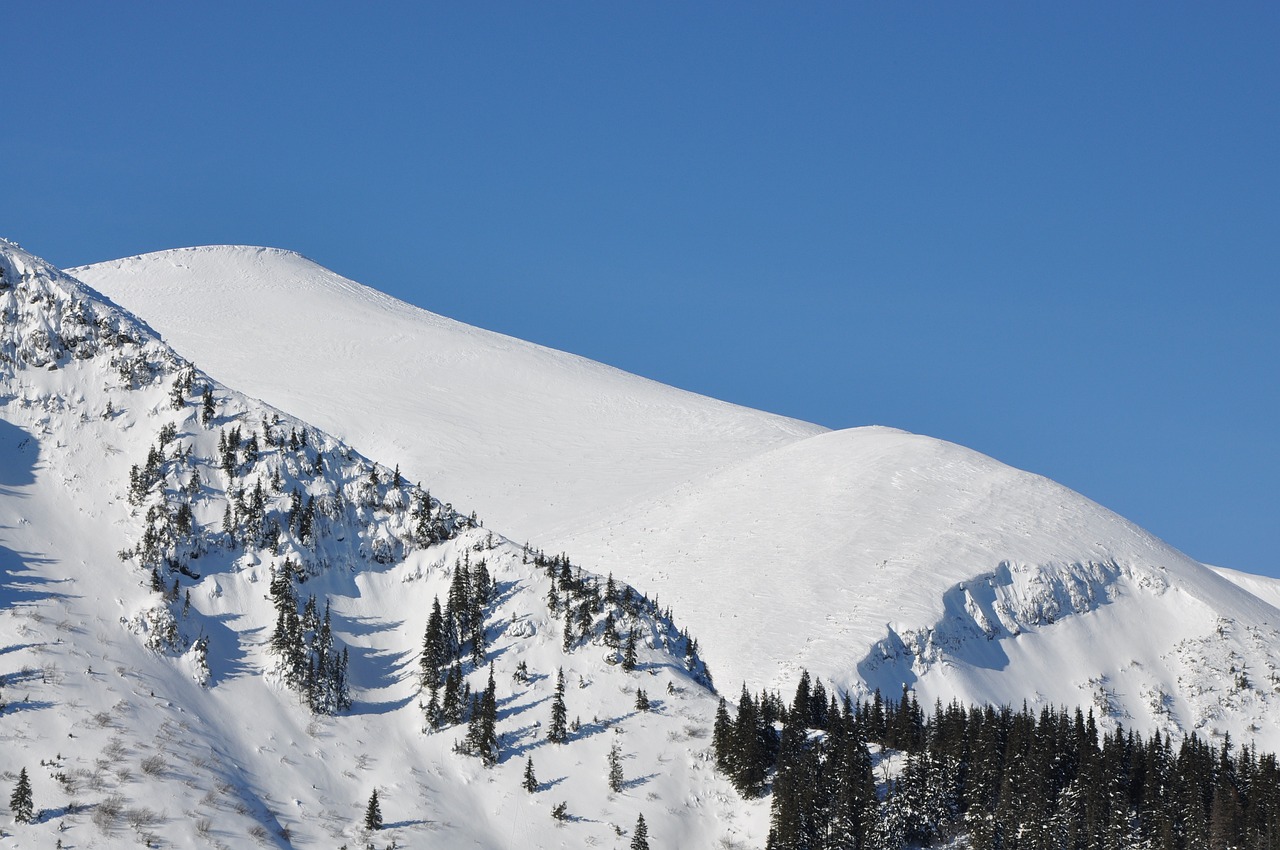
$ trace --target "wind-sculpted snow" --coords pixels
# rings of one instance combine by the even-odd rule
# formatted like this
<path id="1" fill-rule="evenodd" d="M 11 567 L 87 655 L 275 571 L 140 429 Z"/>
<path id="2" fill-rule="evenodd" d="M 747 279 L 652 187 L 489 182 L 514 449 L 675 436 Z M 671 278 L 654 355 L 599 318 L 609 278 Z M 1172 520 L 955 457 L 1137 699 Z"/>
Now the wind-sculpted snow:
<path id="1" fill-rule="evenodd" d="M 9 769 L 28 768 L 39 816 L 0 835 L 0 846 L 268 846 L 458 846 L 515 847 L 599 844 L 625 838 L 642 812 L 653 836 L 677 846 L 712 846 L 721 836 L 763 842 L 760 808 L 739 802 L 705 760 L 715 702 L 696 643 L 665 609 L 625 585 L 515 545 L 446 502 L 301 420 L 223 386 L 172 351 L 139 321 L 10 243 L 0 243 L 4 324 L 0 345 L 0 599 L 0 746 Z M 419 650 L 432 602 L 483 570 L 486 580 L 468 582 L 482 618 L 458 664 L 463 686 L 478 695 L 492 669 L 496 682 L 497 763 L 490 767 L 466 752 L 467 724 L 428 727 Z M 557 670 L 565 671 L 570 728 L 565 744 L 549 744 L 544 732 Z M 361 827 L 364 804 L 376 788 L 388 828 L 370 836 Z M 611 793 L 601 782 L 613 744 L 622 752 L 622 790 Z M 533 759 L 540 782 L 532 794 L 522 788 L 525 760 Z M 563 800 L 567 817 L 553 821 L 549 811 Z M 636 709 L 641 689 L 649 694 L 649 711 Z M 635 645 L 624 664 L 619 641 Z"/>
<path id="2" fill-rule="evenodd" d="M 219 379 L 332 432 L 363 453 L 387 464 L 400 463 L 411 480 L 426 480 L 516 540 L 546 543 L 552 528 L 569 527 L 756 452 L 824 431 L 821 427 L 724 403 L 669 387 L 575 356 L 462 324 L 412 306 L 337 275 L 292 252 L 261 248 L 217 246 L 160 252 L 77 269 L 72 272 L 148 319 L 172 345 Z"/>
<path id="3" fill-rule="evenodd" d="M 881 428 L 828 433 L 792 444 L 673 490 L 630 514 L 622 514 L 557 541 L 593 566 L 626 562 L 635 584 L 669 601 L 695 625 L 720 681 L 787 689 L 802 668 L 852 693 L 898 692 L 904 683 L 917 689 L 923 700 L 1090 705 L 1109 706 L 1111 721 L 1153 728 L 1230 731 L 1275 746 L 1280 694 L 1266 684 L 1246 712 L 1212 711 L 1206 701 L 1224 697 L 1232 683 L 1212 669 L 1195 671 L 1173 647 L 1210 638 L 1220 615 L 1270 633 L 1277 622 L 1276 610 L 1109 511 L 1047 479 L 1013 469 L 957 445 Z M 1234 648 L 1249 669 L 1269 672 L 1277 661 L 1269 652 L 1243 644 Z M 1209 681 L 1213 696 L 1190 699 L 1188 683 Z M 1151 694 L 1166 694 L 1172 710 L 1153 712 Z"/>
<path id="4" fill-rule="evenodd" d="M 596 572 L 613 572 L 675 608 L 702 642 L 703 653 L 722 686 L 789 687 L 804 667 L 850 693 L 915 683 L 924 699 L 1095 705 L 1105 718 L 1154 728 L 1216 730 L 1280 745 L 1270 654 L 1242 635 L 1269 634 L 1280 619 L 1269 584 L 1215 574 L 1110 511 L 1048 480 L 945 442 L 878 427 L 832 432 L 664 388 L 587 361 L 449 322 L 324 271 L 297 255 L 263 249 L 209 248 L 167 252 L 87 267 L 82 273 L 182 341 L 182 346 L 276 403 L 316 416 L 379 456 L 408 456 L 407 467 L 460 484 L 449 489 L 486 516 L 511 516 L 517 533 L 552 551 L 566 550 Z M 1250 671 L 1243 691 L 1229 668 L 1243 664 Z M 316 340 L 332 355 L 315 371 Z M 1220 619 L 1239 627 L 1218 635 Z"/>

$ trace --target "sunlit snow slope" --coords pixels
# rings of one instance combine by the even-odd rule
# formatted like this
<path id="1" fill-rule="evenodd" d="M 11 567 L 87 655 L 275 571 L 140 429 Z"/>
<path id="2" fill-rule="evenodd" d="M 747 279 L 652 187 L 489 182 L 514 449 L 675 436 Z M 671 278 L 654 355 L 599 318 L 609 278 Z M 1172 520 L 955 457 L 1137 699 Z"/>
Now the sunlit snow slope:
<path id="1" fill-rule="evenodd" d="M 878 427 L 832 432 L 689 395 L 573 357 L 452 323 L 343 280 L 295 255 L 262 249 L 218 248 L 168 252 L 83 268 L 77 273 L 154 323 L 174 345 L 221 377 L 349 436 L 382 460 L 393 446 L 415 475 L 434 474 L 473 497 L 481 514 L 515 518 L 512 526 L 552 551 L 563 549 L 592 569 L 615 572 L 674 607 L 697 635 L 722 690 L 792 684 L 801 666 L 850 691 L 915 686 L 923 698 L 1093 706 L 1106 723 L 1258 737 L 1266 746 L 1280 747 L 1280 612 L 1263 596 L 1243 589 L 1079 494 L 956 445 Z"/>
<path id="2" fill-rule="evenodd" d="M 780 679 L 805 668 L 852 690 L 914 686 L 926 702 L 958 696 L 964 700 L 1089 705 L 1114 721 L 1143 727 L 1258 734 L 1276 743 L 1280 610 L 1104 508 L 1065 487 L 951 443 L 883 428 L 865 428 L 827 433 L 777 449 L 672 491 L 632 511 L 556 541 L 591 566 L 626 563 L 632 580 L 677 608 L 705 636 L 706 656 L 722 684 Z"/>
<path id="3" fill-rule="evenodd" d="M 577 606 L 572 633 L 547 602 L 588 599 L 607 582 L 566 566 L 555 580 L 521 547 L 447 509 L 439 487 L 433 500 L 314 427 L 207 378 L 152 335 L 144 325 L 11 243 L 0 240 L 0 756 L 5 794 L 25 768 L 33 786 L 36 823 L 22 824 L 4 815 L 0 847 L 414 847 L 555 848 L 624 845 L 642 813 L 658 847 L 763 846 L 767 803 L 740 800 L 708 760 L 716 698 L 704 685 L 688 640 L 655 606 L 615 583 L 589 611 Z M 454 670 L 477 696 L 493 675 L 495 764 L 456 751 L 468 728 L 445 717 L 437 730 L 429 729 L 420 653 L 429 612 L 436 597 L 474 612 L 471 650 Z M 350 705 L 313 710 L 333 667 L 314 661 L 322 610 L 333 653 L 341 646 Z M 628 672 L 605 640 L 608 618 L 637 639 L 635 670 Z M 563 744 L 547 740 L 558 670 L 563 670 L 568 727 Z M 364 804 L 378 791 L 385 829 L 363 829 Z M 289 615 L 307 677 L 290 682 Z M 613 745 L 624 775 L 617 791 L 605 783 Z M 524 787 L 526 759 L 537 765 L 533 792 Z M 653 696 L 647 712 L 636 707 L 641 687 Z M 560 802 L 567 808 L 562 823 L 550 816 Z M 483 563 L 490 580 L 474 579 Z"/>
<path id="4" fill-rule="evenodd" d="M 337 275 L 295 253 L 265 248 L 205 247 L 162 252 L 79 268 L 72 273 L 153 324 L 165 339 L 217 378 L 331 431 L 373 458 L 403 464 L 405 475 L 448 491 L 459 507 L 479 510 L 491 524 L 514 538 L 537 540 L 549 527 L 576 523 L 762 450 L 823 431 L 821 427 L 759 412 L 678 390 L 575 356 L 462 324 L 412 306 Z"/>

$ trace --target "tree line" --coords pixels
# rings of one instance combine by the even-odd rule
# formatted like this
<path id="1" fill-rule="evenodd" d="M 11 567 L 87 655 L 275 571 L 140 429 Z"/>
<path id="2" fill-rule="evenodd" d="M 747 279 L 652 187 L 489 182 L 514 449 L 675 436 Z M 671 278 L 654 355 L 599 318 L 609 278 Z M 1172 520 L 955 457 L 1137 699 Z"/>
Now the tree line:
<path id="1" fill-rule="evenodd" d="M 772 795 L 768 850 L 898 850 L 903 847 L 941 845 L 963 834 L 973 850 L 1266 850 L 1280 847 L 1280 768 L 1275 755 L 1233 743 L 1227 735 L 1214 744 L 1192 733 L 1178 741 L 1158 732 L 1148 737 L 1122 727 L 1101 732 L 1091 710 L 938 704 L 928 716 L 905 687 L 899 701 L 884 700 L 878 692 L 860 703 L 828 694 L 805 673 L 789 706 L 769 691 L 753 696 L 744 689 L 735 717 L 721 701 L 712 740 L 717 766 L 744 796 Z"/>

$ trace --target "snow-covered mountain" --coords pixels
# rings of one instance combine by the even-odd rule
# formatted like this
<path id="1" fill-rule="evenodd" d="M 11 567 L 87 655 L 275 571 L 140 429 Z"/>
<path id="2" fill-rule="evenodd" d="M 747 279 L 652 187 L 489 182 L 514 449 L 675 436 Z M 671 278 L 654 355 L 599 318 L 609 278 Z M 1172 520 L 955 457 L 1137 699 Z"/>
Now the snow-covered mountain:
<path id="1" fill-rule="evenodd" d="M 456 481 L 475 508 L 551 551 L 568 551 L 592 570 L 617 573 L 674 608 L 702 642 L 703 653 L 721 684 L 788 687 L 803 667 L 853 693 L 912 685 L 927 704 L 935 698 L 1095 707 L 1105 724 L 1254 737 L 1266 748 L 1280 747 L 1280 613 L 1261 583 L 1219 575 L 1067 488 L 952 444 L 879 427 L 833 432 L 683 393 L 587 361 L 451 322 L 343 279 L 292 253 L 250 248 L 198 248 L 147 255 L 78 269 L 77 274 L 152 321 L 173 344 L 227 381 L 318 420 L 384 463 L 395 455 L 411 474 Z"/>
<path id="2" fill-rule="evenodd" d="M 227 383 L 333 433 L 371 457 L 401 463 L 410 480 L 430 481 L 462 505 L 478 508 L 494 527 L 521 541 L 619 509 L 724 465 L 826 430 L 821 427 L 720 402 L 653 382 L 586 359 L 469 326 L 419 309 L 337 275 L 294 253 L 275 249 L 215 246 L 162 252 L 71 270 L 73 274 L 151 322 L 173 345 Z"/>
<path id="3" fill-rule="evenodd" d="M 430 495 L 313 426 L 213 380 L 167 346 L 143 322 L 13 244 L 0 241 L 0 750 L 6 794 L 24 769 L 31 780 L 39 822 L 0 828 L 0 847 L 247 846 L 364 846 L 365 804 L 376 789 L 387 828 L 374 835 L 378 846 L 578 847 L 623 844 L 642 813 L 653 838 L 675 846 L 711 846 L 725 836 L 762 844 L 764 808 L 739 800 L 705 760 L 716 703 L 692 640 L 656 605 L 625 586 L 516 545 L 447 503 L 448 493 L 424 479 Z M 500 744 L 494 766 L 484 766 L 482 736 L 434 711 L 429 679 L 443 703 L 466 711 L 465 686 L 477 697 L 494 681 L 491 715 Z M 435 598 L 444 606 L 443 627 L 455 633 L 462 685 L 421 659 Z M 550 743 L 558 671 L 563 671 L 568 740 Z M 605 782 L 615 744 L 624 778 L 616 791 Z M 537 789 L 525 790 L 526 759 L 535 765 Z M 623 638 L 634 635 L 635 662 L 629 665 Z M 563 820 L 550 817 L 559 802 L 567 803 Z"/>

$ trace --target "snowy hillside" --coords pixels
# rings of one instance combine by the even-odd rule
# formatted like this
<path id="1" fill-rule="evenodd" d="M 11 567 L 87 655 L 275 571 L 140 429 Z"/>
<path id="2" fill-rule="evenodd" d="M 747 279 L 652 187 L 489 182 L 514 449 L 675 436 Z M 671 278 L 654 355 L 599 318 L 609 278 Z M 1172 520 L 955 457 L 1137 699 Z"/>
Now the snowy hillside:
<path id="1" fill-rule="evenodd" d="M 396 475 L 300 420 L 214 382 L 155 338 L 144 324 L 10 243 L 0 243 L 0 703 L 0 778 L 7 793 L 24 769 L 33 786 L 37 823 L 4 825 L 0 847 L 249 846 L 387 846 L 567 847 L 624 845 L 642 813 L 653 838 L 671 846 L 711 846 L 723 836 L 762 844 L 764 809 L 738 799 L 707 762 L 715 700 L 692 642 L 662 611 L 627 587 L 517 546 Z M 448 636 L 423 660 L 434 601 L 439 599 Z M 551 742 L 559 670 L 564 671 L 565 742 Z M 386 828 L 370 836 L 363 828 L 367 800 L 376 789 Z M 606 781 L 615 744 L 622 775 L 615 791 Z M 529 760 L 537 773 L 532 792 L 524 787 Z"/>
<path id="2" fill-rule="evenodd" d="M 792 686 L 802 666 L 853 692 L 913 684 L 927 703 L 934 698 L 1094 706 L 1107 724 L 1257 737 L 1264 746 L 1280 747 L 1280 612 L 1243 579 L 1226 580 L 1103 508 L 1063 487 L 951 444 L 881 428 L 831 432 L 681 393 L 586 361 L 451 323 L 337 277 L 292 254 L 262 249 L 210 248 L 168 252 L 90 266 L 78 272 L 155 323 L 180 349 L 280 406 L 309 412 L 380 458 L 402 450 L 407 468 L 455 477 L 481 514 L 509 516 L 520 533 L 552 551 L 568 551 L 598 572 L 612 571 L 673 606 L 696 634 L 721 685 Z M 481 447 L 480 459 L 466 467 L 443 459 L 452 449 Z M 344 355 L 321 370 L 311 367 L 321 349 Z M 539 493 L 545 503 L 522 506 L 528 493 Z"/>
<path id="3" fill-rule="evenodd" d="M 1209 567 L 1216 573 L 1234 583 L 1280 610 L 1280 579 L 1270 578 L 1221 567 Z"/>
<path id="4" fill-rule="evenodd" d="M 406 304 L 329 271 L 292 252 L 264 248 L 206 247 L 162 252 L 71 270 L 76 276 L 151 322 L 167 341 L 223 381 L 332 432 L 367 455 L 386 463 L 401 463 L 409 479 L 429 481 L 463 506 L 476 509 L 515 540 L 534 540 L 554 526 L 570 527 L 762 450 L 824 431 L 817 426 L 738 407 L 675 389 L 582 358 L 462 324 Z"/>
<path id="5" fill-rule="evenodd" d="M 761 685 L 760 675 L 806 668 L 843 688 L 895 692 L 905 681 L 930 705 L 934 699 L 1041 705 L 1093 705 L 1100 715 L 1130 727 L 1256 735 L 1270 746 L 1280 743 L 1280 611 L 1112 513 L 1064 487 L 949 443 L 883 428 L 832 432 L 784 447 L 670 492 L 645 506 L 558 541 L 589 564 L 627 563 L 633 581 L 676 606 L 703 637 L 708 660 L 724 681 Z"/>

